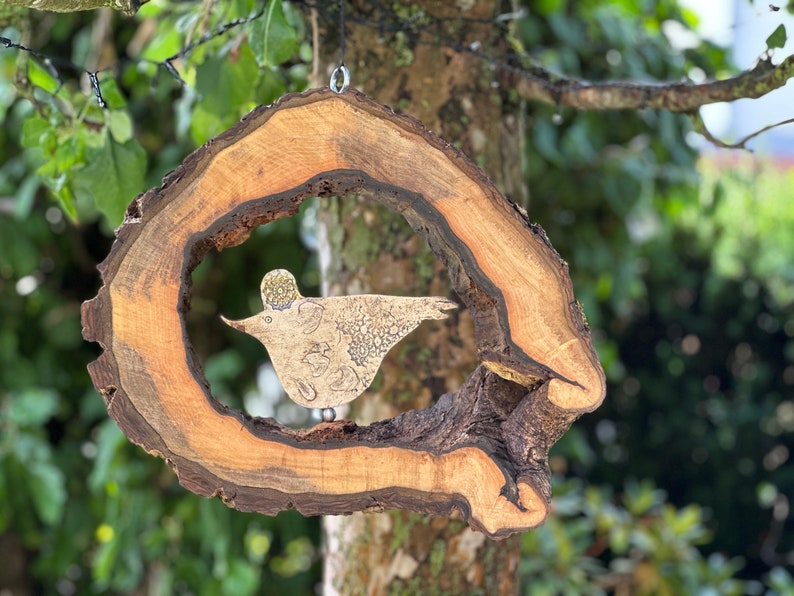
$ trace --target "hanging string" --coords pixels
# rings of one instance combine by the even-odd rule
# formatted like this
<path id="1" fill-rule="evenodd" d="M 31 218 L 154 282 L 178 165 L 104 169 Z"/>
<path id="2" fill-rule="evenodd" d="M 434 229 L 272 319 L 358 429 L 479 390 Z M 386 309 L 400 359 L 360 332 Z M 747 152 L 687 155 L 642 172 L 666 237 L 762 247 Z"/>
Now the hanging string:
<path id="1" fill-rule="evenodd" d="M 346 50 L 345 33 L 345 0 L 340 0 L 340 19 L 339 24 L 340 54 L 340 65 L 332 72 L 329 85 L 331 90 L 336 93 L 343 93 L 348 89 L 350 82 L 350 73 L 348 69 L 345 65 L 345 54 Z M 341 87 L 339 83 L 340 76 L 342 79 Z"/>
<path id="2" fill-rule="evenodd" d="M 345 28 L 345 0 L 340 0 L 340 22 L 339 26 L 340 28 L 339 32 L 340 46 L 340 66 L 345 66 L 345 60 L 346 44 L 345 37 L 346 33 Z"/>

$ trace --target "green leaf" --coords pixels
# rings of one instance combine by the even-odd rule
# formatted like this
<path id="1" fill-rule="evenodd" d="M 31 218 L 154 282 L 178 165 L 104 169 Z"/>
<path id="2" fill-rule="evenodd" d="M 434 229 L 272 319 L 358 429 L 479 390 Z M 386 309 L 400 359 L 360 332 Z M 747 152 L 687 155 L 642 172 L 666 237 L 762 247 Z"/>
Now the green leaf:
<path id="1" fill-rule="evenodd" d="M 84 147 L 81 138 L 74 134 L 71 134 L 61 139 L 56 148 L 53 158 L 54 164 L 58 172 L 65 172 L 72 167 L 83 162 L 84 158 Z"/>
<path id="2" fill-rule="evenodd" d="M 259 75 L 258 69 L 250 48 L 242 46 L 239 53 L 235 58 L 219 55 L 210 58 L 199 66 L 197 70 L 196 90 L 201 98 L 199 104 L 209 112 L 221 116 L 225 116 L 232 112 L 237 112 L 241 107 L 249 107 L 245 104 L 252 102 L 252 93 Z M 233 123 L 239 119 L 238 114 L 234 113 L 230 115 Z"/>
<path id="3" fill-rule="evenodd" d="M 213 355 L 208 358 L 205 365 L 205 375 L 211 384 L 219 384 L 226 380 L 236 378 L 245 366 L 244 359 L 236 351 L 230 350 L 226 350 Z"/>
<path id="4" fill-rule="evenodd" d="M 149 60 L 153 62 L 160 62 L 175 55 L 180 51 L 182 42 L 182 37 L 179 31 L 173 27 L 173 22 L 162 20 L 158 30 L 151 40 L 142 51 L 141 58 L 145 60 Z M 150 2 L 148 4 L 149 8 L 155 4 Z"/>
<path id="5" fill-rule="evenodd" d="M 20 393 L 12 395 L 8 412 L 8 419 L 18 427 L 35 427 L 43 425 L 54 415 L 58 407 L 58 396 L 54 390 L 42 388 L 30 388 Z"/>
<path id="6" fill-rule="evenodd" d="M 200 98 L 193 109 L 190 119 L 190 132 L 195 141 L 200 144 L 222 132 L 238 121 L 240 117 L 254 106 L 253 95 L 259 76 L 259 71 L 251 48 L 247 45 L 242 45 L 238 54 L 233 60 L 228 56 L 213 56 L 199 66 L 196 73 L 196 90 Z"/>
<path id="7" fill-rule="evenodd" d="M 120 448 L 126 443 L 126 438 L 115 423 L 110 420 L 106 420 L 101 424 L 96 438 L 97 456 L 94 461 L 94 466 L 88 477 L 88 485 L 91 491 L 96 494 L 100 494 L 104 486 L 111 478 L 112 467 L 113 461 Z"/>
<path id="8" fill-rule="evenodd" d="M 120 543 L 117 532 L 108 532 L 110 539 L 102 542 L 94 553 L 92 564 L 92 570 L 94 579 L 102 586 L 111 581 L 113 569 L 119 553 L 120 547 Z"/>
<path id="9" fill-rule="evenodd" d="M 71 220 L 76 222 L 78 217 L 77 210 L 74 200 L 74 195 L 69 185 L 67 184 L 68 178 L 66 174 L 62 174 L 55 179 L 51 181 L 50 187 L 59 203 L 64 211 Z"/>
<path id="10" fill-rule="evenodd" d="M 224 124 L 220 118 L 215 114 L 207 111 L 200 104 L 192 111 L 190 122 L 190 132 L 193 140 L 198 146 L 221 133 L 225 129 Z"/>
<path id="11" fill-rule="evenodd" d="M 783 48 L 785 45 L 787 40 L 787 36 L 784 24 L 780 24 L 771 35 L 767 38 L 766 43 L 768 49 L 770 50 L 776 48 Z"/>
<path id="12" fill-rule="evenodd" d="M 66 500 L 66 494 L 64 478 L 62 472 L 51 462 L 36 461 L 29 464 L 29 472 L 28 483 L 34 506 L 40 518 L 47 524 L 54 524 L 59 520 Z"/>
<path id="13" fill-rule="evenodd" d="M 14 508 L 9 499 L 0 500 L 0 533 L 5 533 L 6 529 L 8 528 L 13 517 Z M 9 475 L 7 470 L 6 470 L 8 459 L 4 461 L 0 461 L 0 494 L 9 495 L 9 486 L 12 482 L 8 477 Z"/>
<path id="14" fill-rule="evenodd" d="M 16 201 L 14 207 L 14 217 L 18 220 L 23 220 L 29 216 L 34 202 L 36 192 L 42 183 L 35 174 L 30 174 L 19 186 L 16 195 Z"/>
<path id="15" fill-rule="evenodd" d="M 47 93 L 55 93 L 59 88 L 61 86 L 59 82 L 48 70 L 43 67 L 35 60 L 30 60 L 28 63 L 28 78 L 30 83 L 45 90 Z"/>
<path id="16" fill-rule="evenodd" d="M 261 74 L 257 84 L 254 96 L 259 103 L 266 105 L 273 103 L 287 91 L 286 83 L 284 77 L 280 75 L 278 70 L 269 69 L 265 69 Z"/>
<path id="17" fill-rule="evenodd" d="M 146 152 L 135 140 L 130 140 L 125 143 L 116 142 L 108 129 L 106 133 L 105 145 L 97 149 L 88 150 L 86 167 L 81 170 L 75 182 L 75 189 L 89 194 L 95 205 L 106 217 L 112 226 L 116 226 L 121 223 L 126 208 L 133 198 L 144 189 L 144 179 L 146 168 Z"/>
<path id="18" fill-rule="evenodd" d="M 47 120 L 36 114 L 34 114 L 25 119 L 22 128 L 21 145 L 26 148 L 40 147 L 44 142 L 44 138 L 49 135 L 54 135 L 53 128 Z"/>
<path id="19" fill-rule="evenodd" d="M 222 579 L 223 591 L 230 594 L 255 594 L 259 583 L 259 570 L 248 562 L 240 559 L 232 559 L 229 563 L 228 570 Z"/>
<path id="20" fill-rule="evenodd" d="M 253 22 L 250 43 L 259 66 L 276 66 L 288 60 L 298 49 L 297 38 L 297 31 L 289 24 L 284 13 L 281 0 L 269 0 L 263 16 Z"/>
<path id="21" fill-rule="evenodd" d="M 110 110 L 107 119 L 107 124 L 114 139 L 120 143 L 125 143 L 131 139 L 133 132 L 131 119 L 128 113 L 123 110 Z"/>

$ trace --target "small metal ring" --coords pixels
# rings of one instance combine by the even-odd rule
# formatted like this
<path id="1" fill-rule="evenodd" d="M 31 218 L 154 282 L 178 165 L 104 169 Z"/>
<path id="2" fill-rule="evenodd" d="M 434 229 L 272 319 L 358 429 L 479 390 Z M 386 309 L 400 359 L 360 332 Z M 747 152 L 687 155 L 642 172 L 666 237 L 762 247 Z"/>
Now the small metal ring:
<path id="1" fill-rule="evenodd" d="M 335 69 L 331 75 L 330 80 L 330 89 L 336 93 L 343 93 L 348 89 L 350 82 L 350 73 L 347 67 L 343 64 Z M 341 74 L 343 78 L 342 87 L 337 86 L 339 74 Z"/>

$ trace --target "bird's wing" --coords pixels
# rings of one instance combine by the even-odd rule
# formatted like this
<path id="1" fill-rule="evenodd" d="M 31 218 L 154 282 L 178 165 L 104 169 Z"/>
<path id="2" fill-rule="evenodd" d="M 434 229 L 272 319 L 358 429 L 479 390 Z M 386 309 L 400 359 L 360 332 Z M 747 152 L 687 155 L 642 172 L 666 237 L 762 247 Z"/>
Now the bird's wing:
<path id="1" fill-rule="evenodd" d="M 402 324 L 409 324 L 414 328 L 422 321 L 428 319 L 446 319 L 449 315 L 449 311 L 456 309 L 458 305 L 454 301 L 440 297 L 408 297 L 369 295 L 363 295 L 354 297 L 361 300 L 361 304 L 371 317 L 384 320 L 392 319 Z"/>
<path id="2" fill-rule="evenodd" d="M 313 332 L 319 327 L 322 320 L 325 309 L 323 306 L 313 299 L 304 299 L 298 306 L 298 319 L 301 329 L 304 334 L 309 334 Z"/>

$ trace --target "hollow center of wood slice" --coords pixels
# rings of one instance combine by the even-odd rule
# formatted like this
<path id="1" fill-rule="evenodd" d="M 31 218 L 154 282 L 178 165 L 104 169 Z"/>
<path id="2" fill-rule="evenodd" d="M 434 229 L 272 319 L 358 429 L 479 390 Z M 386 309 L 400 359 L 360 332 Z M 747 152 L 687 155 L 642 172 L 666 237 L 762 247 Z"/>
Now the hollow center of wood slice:
<path id="1" fill-rule="evenodd" d="M 303 202 L 298 216 L 284 218 L 254 228 L 245 243 L 219 251 L 210 249 L 191 273 L 190 308 L 184 314 L 187 335 L 196 358 L 202 364 L 213 398 L 223 405 L 242 410 L 253 416 L 274 418 L 281 423 L 294 428 L 305 428 L 319 423 L 322 410 L 304 407 L 289 400 L 274 369 L 269 351 L 251 335 L 231 329 L 221 322 L 220 315 L 233 319 L 244 319 L 262 311 L 260 284 L 263 274 L 279 267 L 296 273 L 300 291 L 308 297 L 320 296 L 316 243 L 304 222 L 315 217 L 316 200 Z M 475 354 L 473 328 L 468 312 L 455 313 L 455 325 L 445 325 L 440 321 L 426 321 L 390 350 L 367 391 L 354 404 L 356 422 L 365 424 L 397 415 L 387 407 L 374 412 L 372 394 L 402 395 L 399 409 L 425 409 L 443 393 L 456 391 L 476 365 L 462 366 L 459 357 L 454 366 L 439 367 L 438 346 L 448 344 L 445 356 L 467 350 Z M 446 270 L 403 218 L 376 204 L 348 197 L 335 200 L 331 207 L 347 235 L 362 234 L 365 227 L 380 240 L 386 232 L 399 240 L 394 251 L 387 251 L 373 259 L 367 277 L 372 285 L 385 293 L 404 295 L 407 287 L 426 285 L 436 291 L 449 294 Z M 352 288 L 353 293 L 372 291 L 360 285 Z M 347 294 L 345 284 L 338 283 L 337 293 Z M 425 276 L 425 281 L 417 285 L 417 276 Z M 434 374 L 441 367 L 442 375 Z"/>
<path id="2" fill-rule="evenodd" d="M 220 314 L 233 318 L 242 318 L 262 310 L 259 288 L 263 273 L 275 268 L 285 268 L 296 272 L 301 288 L 315 296 L 319 291 L 319 275 L 313 250 L 302 241 L 299 232 L 301 220 L 311 201 L 306 201 L 297 216 L 284 218 L 254 228 L 245 243 L 220 250 L 210 249 L 191 273 L 192 285 L 189 291 L 190 307 L 184 314 L 186 331 L 196 359 L 201 363 L 214 400 L 224 405 L 245 411 L 252 416 L 271 417 L 288 426 L 302 428 L 315 425 L 319 420 L 311 411 L 289 401 L 284 394 L 266 351 L 254 338 L 231 329 L 221 321 Z"/>

